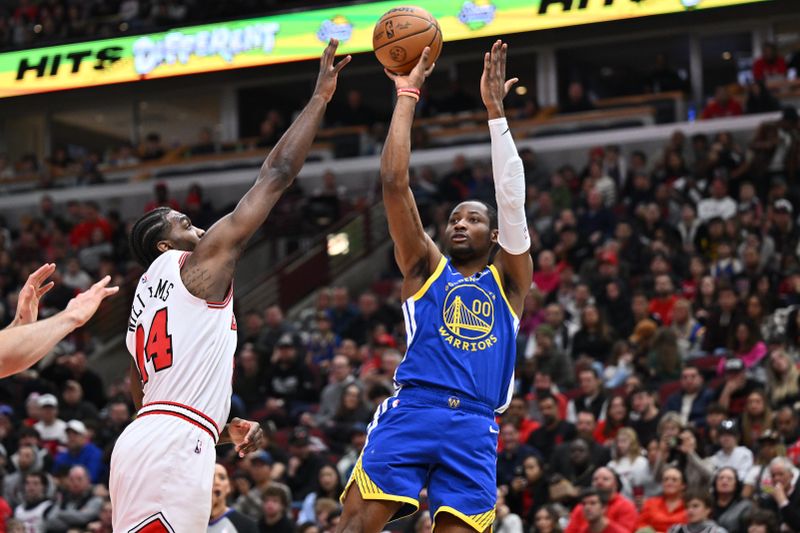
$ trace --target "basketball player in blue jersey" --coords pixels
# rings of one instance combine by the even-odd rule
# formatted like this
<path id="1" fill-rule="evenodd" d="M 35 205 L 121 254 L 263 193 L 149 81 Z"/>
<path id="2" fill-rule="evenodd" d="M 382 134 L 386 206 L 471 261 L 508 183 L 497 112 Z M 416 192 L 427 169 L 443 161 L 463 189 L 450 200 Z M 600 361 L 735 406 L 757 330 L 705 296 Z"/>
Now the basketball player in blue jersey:
<path id="1" fill-rule="evenodd" d="M 426 487 L 437 533 L 483 532 L 491 527 L 495 516 L 496 490 L 496 449 L 499 430 L 494 416 L 507 408 L 513 392 L 516 335 L 524 299 L 530 288 L 533 270 L 524 204 L 525 190 L 523 167 L 504 116 L 503 100 L 517 79 L 505 80 L 507 46 L 498 40 L 485 56 L 480 91 L 489 116 L 492 162 L 498 211 L 479 201 L 465 201 L 453 208 L 445 233 L 446 256 L 439 250 L 423 228 L 409 184 L 410 135 L 419 88 L 434 67 L 428 64 L 429 49 L 408 77 L 386 73 L 396 84 L 398 96 L 381 161 L 383 195 L 397 262 L 404 276 L 402 291 L 409 348 L 395 375 L 398 391 L 378 408 L 368 431 L 367 443 L 343 494 L 344 510 L 337 531 L 352 533 L 378 533 L 388 521 L 413 513 L 419 506 L 420 489 Z"/>

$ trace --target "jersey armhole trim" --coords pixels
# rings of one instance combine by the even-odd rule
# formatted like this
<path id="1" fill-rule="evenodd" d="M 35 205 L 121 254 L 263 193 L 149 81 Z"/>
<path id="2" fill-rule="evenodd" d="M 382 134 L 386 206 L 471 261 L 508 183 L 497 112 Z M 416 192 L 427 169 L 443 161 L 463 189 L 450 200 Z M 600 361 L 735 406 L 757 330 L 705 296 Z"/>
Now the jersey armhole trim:
<path id="1" fill-rule="evenodd" d="M 429 289 L 432 284 L 436 281 L 441 274 L 447 262 L 446 256 L 442 255 L 438 264 L 436 268 L 429 278 L 425 282 L 423 285 L 412 297 L 414 301 L 417 301 L 423 297 Z"/>
<path id="2" fill-rule="evenodd" d="M 199 300 L 205 302 L 210 309 L 224 309 L 228 304 L 232 298 L 234 290 L 233 287 L 233 282 L 232 280 L 225 298 L 221 301 L 217 302 L 205 300 L 192 294 L 184 284 L 185 291 Z M 180 274 L 186 260 L 191 253 L 192 252 L 185 251 L 178 260 L 179 266 L 179 276 L 182 284 L 183 282 L 182 278 L 180 278 Z"/>
<path id="3" fill-rule="evenodd" d="M 510 303 L 506 295 L 502 281 L 500 277 L 499 273 L 494 265 L 489 265 L 489 268 L 497 284 L 500 291 L 501 295 L 513 317 L 519 322 L 519 318 Z"/>

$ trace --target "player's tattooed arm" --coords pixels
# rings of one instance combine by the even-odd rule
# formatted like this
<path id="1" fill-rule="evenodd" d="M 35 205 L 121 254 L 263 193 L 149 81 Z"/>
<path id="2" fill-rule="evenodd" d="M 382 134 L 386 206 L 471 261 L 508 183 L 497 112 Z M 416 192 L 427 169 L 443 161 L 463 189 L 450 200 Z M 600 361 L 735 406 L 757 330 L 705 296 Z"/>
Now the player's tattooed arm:
<path id="1" fill-rule="evenodd" d="M 382 184 L 384 205 L 386 210 L 390 233 L 395 245 L 395 255 L 397 263 L 404 276 L 403 299 L 415 293 L 441 258 L 441 253 L 427 234 L 423 226 L 413 194 L 410 188 L 409 169 L 411 145 L 410 139 L 416 103 L 413 97 L 400 95 L 397 100 L 381 157 L 380 173 Z M 435 64 L 429 64 L 430 48 L 425 48 L 419 62 L 408 76 L 402 76 L 386 71 L 387 76 L 394 82 L 397 89 L 421 89 L 425 79 L 433 70 Z"/>
<path id="2" fill-rule="evenodd" d="M 263 163 L 255 183 L 239 202 L 233 212 L 224 217 L 209 229 L 186 262 L 184 270 L 191 270 L 197 266 L 203 266 L 204 272 L 213 278 L 209 292 L 198 292 L 188 289 L 196 296 L 206 299 L 224 299 L 233 277 L 233 265 L 254 233 L 263 225 L 270 212 L 285 190 L 290 187 L 303 166 L 329 103 L 335 92 L 339 73 L 352 57 L 347 56 L 334 65 L 338 41 L 332 39 L 322 55 L 315 89 L 308 103 L 271 151 Z M 209 288 L 200 273 L 199 291 Z"/>
<path id="3" fill-rule="evenodd" d="M 242 457 L 260 448 L 264 435 L 263 430 L 258 422 L 248 421 L 238 418 L 233 418 L 230 423 L 226 425 L 221 434 L 218 444 L 226 444 L 231 443 L 235 445 L 235 451 Z"/>

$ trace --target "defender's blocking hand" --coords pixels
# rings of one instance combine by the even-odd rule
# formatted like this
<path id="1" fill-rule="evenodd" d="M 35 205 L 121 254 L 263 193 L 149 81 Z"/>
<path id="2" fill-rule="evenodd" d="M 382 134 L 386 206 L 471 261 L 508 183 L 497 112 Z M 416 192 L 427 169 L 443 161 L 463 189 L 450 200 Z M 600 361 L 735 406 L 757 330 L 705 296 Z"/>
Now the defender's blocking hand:
<path id="1" fill-rule="evenodd" d="M 348 55 L 334 65 L 334 60 L 339 42 L 335 39 L 331 39 L 324 51 L 320 61 L 320 69 L 317 80 L 314 94 L 323 97 L 326 102 L 330 102 L 335 92 L 337 84 L 338 73 L 351 61 L 352 57 Z"/>

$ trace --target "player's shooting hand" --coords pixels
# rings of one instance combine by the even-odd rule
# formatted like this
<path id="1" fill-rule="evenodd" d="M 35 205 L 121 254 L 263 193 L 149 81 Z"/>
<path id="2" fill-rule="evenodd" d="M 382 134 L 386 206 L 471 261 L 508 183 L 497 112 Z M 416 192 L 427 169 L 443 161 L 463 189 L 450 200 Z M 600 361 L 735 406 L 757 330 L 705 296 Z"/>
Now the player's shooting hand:
<path id="1" fill-rule="evenodd" d="M 11 327 L 32 323 L 37 320 L 40 300 L 43 295 L 53 288 L 54 282 L 45 283 L 48 277 L 52 275 L 56 268 L 55 264 L 49 263 L 42 266 L 34 272 L 30 274 L 25 284 L 19 293 L 17 307 L 15 317 L 10 326 Z"/>
<path id="2" fill-rule="evenodd" d="M 512 78 L 506 81 L 506 67 L 507 45 L 498 39 L 493 45 L 490 52 L 485 53 L 484 60 L 484 67 L 480 82 L 480 91 L 483 102 L 487 109 L 490 119 L 502 117 L 504 113 L 503 104 L 504 99 L 515 83 L 519 82 L 518 78 Z"/>
<path id="3" fill-rule="evenodd" d="M 86 291 L 73 298 L 68 304 L 64 312 L 71 316 L 75 322 L 75 328 L 79 327 L 86 323 L 96 312 L 101 302 L 106 298 L 118 292 L 119 287 L 107 287 L 111 280 L 111 276 L 105 276 L 104 278 L 93 285 Z"/>
<path id="4" fill-rule="evenodd" d="M 435 67 L 435 63 L 430 63 L 430 47 L 425 47 L 416 66 L 408 75 L 402 75 L 396 74 L 386 69 L 383 70 L 389 78 L 393 80 L 397 89 L 406 88 L 411 88 L 420 89 L 424 83 L 425 79 L 432 73 Z"/>
<path id="5" fill-rule="evenodd" d="M 236 417 L 232 419 L 227 428 L 231 441 L 235 446 L 235 450 L 240 457 L 244 457 L 248 454 L 259 449 L 264 435 L 263 430 L 258 422 L 248 421 Z"/>
<path id="6" fill-rule="evenodd" d="M 323 97 L 326 102 L 330 102 L 335 92 L 337 84 L 338 73 L 351 61 L 352 57 L 348 55 L 334 65 L 334 60 L 339 42 L 337 39 L 331 39 L 325 49 L 320 61 L 320 69 L 317 80 L 314 94 Z"/>

